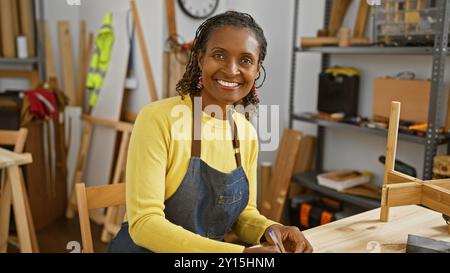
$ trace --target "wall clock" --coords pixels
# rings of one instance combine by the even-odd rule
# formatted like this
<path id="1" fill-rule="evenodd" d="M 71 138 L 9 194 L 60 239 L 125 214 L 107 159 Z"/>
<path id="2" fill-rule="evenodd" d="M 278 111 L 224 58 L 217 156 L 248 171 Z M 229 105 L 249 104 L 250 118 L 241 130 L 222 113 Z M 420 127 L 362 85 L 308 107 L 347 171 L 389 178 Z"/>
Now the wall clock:
<path id="1" fill-rule="evenodd" d="M 218 6 L 219 0 L 178 0 L 178 2 L 182 11 L 187 15 L 192 18 L 197 19 L 204 19 L 212 15 L 216 10 Z"/>

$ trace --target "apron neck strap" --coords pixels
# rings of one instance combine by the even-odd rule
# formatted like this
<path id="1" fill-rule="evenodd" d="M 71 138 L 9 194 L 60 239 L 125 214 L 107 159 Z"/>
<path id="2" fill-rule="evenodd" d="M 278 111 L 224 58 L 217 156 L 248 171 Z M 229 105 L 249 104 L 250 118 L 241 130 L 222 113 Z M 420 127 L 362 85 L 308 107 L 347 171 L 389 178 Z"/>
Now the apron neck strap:
<path id="1" fill-rule="evenodd" d="M 194 100 L 195 96 L 191 95 L 192 107 L 192 113 L 193 127 L 192 134 L 191 153 L 191 157 L 196 157 L 200 158 L 201 154 L 201 131 L 202 125 L 201 127 L 202 117 L 202 111 L 195 111 L 195 104 Z M 240 144 L 238 136 L 238 132 L 236 123 L 233 119 L 231 111 L 227 115 L 231 130 L 232 130 L 233 137 L 232 141 L 233 145 L 233 150 L 235 157 L 237 167 L 241 167 Z M 248 120 L 247 114 L 246 117 Z"/>

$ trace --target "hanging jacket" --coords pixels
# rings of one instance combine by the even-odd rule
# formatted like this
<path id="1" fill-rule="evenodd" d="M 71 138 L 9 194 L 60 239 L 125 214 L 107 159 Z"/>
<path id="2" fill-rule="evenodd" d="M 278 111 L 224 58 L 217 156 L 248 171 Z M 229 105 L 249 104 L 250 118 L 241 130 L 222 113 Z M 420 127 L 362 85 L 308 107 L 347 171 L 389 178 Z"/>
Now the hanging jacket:
<path id="1" fill-rule="evenodd" d="M 112 23 L 113 23 L 112 13 L 107 13 L 103 19 L 103 23 L 97 36 L 95 43 L 95 49 L 91 61 L 87 78 L 86 86 L 89 90 L 89 106 L 92 108 L 97 102 L 100 91 L 109 66 L 111 53 L 113 47 L 114 39 L 114 35 Z"/>

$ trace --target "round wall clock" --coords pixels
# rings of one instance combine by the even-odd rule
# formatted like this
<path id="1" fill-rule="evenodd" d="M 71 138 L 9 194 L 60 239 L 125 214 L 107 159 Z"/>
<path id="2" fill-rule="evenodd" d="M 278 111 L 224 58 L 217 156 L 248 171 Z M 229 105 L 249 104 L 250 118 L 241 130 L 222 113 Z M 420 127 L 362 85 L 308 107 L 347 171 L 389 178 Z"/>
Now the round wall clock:
<path id="1" fill-rule="evenodd" d="M 182 11 L 187 15 L 192 18 L 197 19 L 204 19 L 210 16 L 214 13 L 218 6 L 219 0 L 178 0 L 178 2 Z"/>

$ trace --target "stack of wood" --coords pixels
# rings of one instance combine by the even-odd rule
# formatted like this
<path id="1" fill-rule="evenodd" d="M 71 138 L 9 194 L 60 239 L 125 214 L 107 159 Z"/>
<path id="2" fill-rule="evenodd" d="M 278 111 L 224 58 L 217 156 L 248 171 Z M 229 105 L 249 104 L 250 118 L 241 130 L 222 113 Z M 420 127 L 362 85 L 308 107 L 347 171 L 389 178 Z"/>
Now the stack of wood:
<path id="1" fill-rule="evenodd" d="M 0 3 L 0 24 L 1 28 L 0 45 L 0 57 L 14 58 L 19 57 L 17 46 L 17 37 L 24 37 L 26 41 L 26 55 L 21 54 L 20 58 L 33 57 L 37 54 L 36 53 L 34 42 L 33 21 L 33 5 L 32 0 L 2 0 Z"/>
<path id="2" fill-rule="evenodd" d="M 344 47 L 369 44 L 369 39 L 364 36 L 366 27 L 369 10 L 369 7 L 366 0 L 360 0 L 359 9 L 353 31 L 353 35 L 350 34 L 350 28 L 345 27 L 341 27 L 346 14 L 352 0 L 334 0 L 332 8 L 331 16 L 328 27 L 329 28 L 318 30 L 318 37 L 301 37 L 301 48 L 321 46 L 337 46 Z"/>

